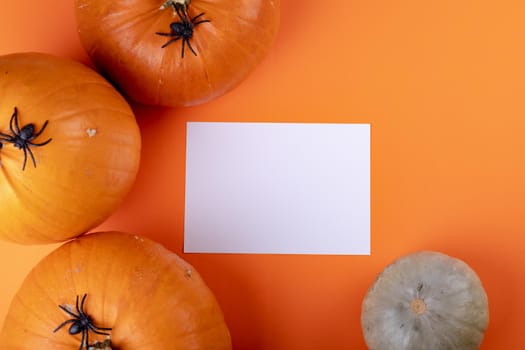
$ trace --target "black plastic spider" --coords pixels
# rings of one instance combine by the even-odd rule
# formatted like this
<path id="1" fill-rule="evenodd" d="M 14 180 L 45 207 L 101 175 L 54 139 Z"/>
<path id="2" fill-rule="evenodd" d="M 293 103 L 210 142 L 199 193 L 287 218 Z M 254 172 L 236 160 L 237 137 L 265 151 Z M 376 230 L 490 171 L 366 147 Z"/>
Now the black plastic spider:
<path id="1" fill-rule="evenodd" d="M 36 162 L 32 151 L 30 147 L 37 146 L 44 146 L 53 140 L 51 138 L 41 143 L 37 143 L 31 142 L 35 139 L 44 131 L 48 123 L 47 119 L 40 130 L 35 133 L 35 126 L 31 123 L 26 125 L 21 128 L 19 126 L 17 109 L 15 106 L 9 125 L 11 135 L 0 132 L 0 142 L 3 141 L 11 143 L 17 148 L 23 150 L 24 154 L 24 158 L 22 170 L 25 170 L 28 152 L 36 169 Z"/>
<path id="2" fill-rule="evenodd" d="M 111 334 L 101 331 L 111 331 L 113 328 L 104 328 L 95 326 L 90 316 L 85 313 L 84 309 L 84 305 L 87 294 L 84 294 L 81 301 L 80 306 L 79 305 L 79 297 L 77 294 L 76 301 L 76 313 L 70 310 L 66 306 L 60 305 L 57 306 L 74 318 L 67 320 L 58 326 L 53 332 L 57 332 L 61 328 L 67 324 L 71 323 L 69 330 L 69 334 L 74 335 L 82 333 L 81 343 L 79 349 L 80 350 L 85 346 L 85 350 L 89 349 L 90 345 L 88 339 L 89 331 L 102 335 L 109 335 Z"/>
<path id="3" fill-rule="evenodd" d="M 193 36 L 194 28 L 198 25 L 202 23 L 210 22 L 210 20 L 203 19 L 196 21 L 205 13 L 201 13 L 190 20 L 186 10 L 186 6 L 177 3 L 173 5 L 173 9 L 174 8 L 181 21 L 177 22 L 172 22 L 170 25 L 170 33 L 156 32 L 157 35 L 172 37 L 170 40 L 165 43 L 162 47 L 163 48 L 180 39 L 182 39 L 182 45 L 181 58 L 184 58 L 185 43 L 189 47 L 192 53 L 197 57 L 197 54 L 191 45 L 190 40 Z"/>

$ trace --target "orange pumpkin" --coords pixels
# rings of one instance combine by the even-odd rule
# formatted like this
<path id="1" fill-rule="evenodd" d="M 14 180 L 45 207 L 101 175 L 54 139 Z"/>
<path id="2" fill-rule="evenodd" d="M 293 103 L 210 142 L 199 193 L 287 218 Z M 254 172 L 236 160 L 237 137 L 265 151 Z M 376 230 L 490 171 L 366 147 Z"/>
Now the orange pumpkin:
<path id="1" fill-rule="evenodd" d="M 127 102 L 106 80 L 93 70 L 79 63 L 45 54 L 35 53 L 20 53 L 0 56 L 0 196 L 2 203 L 0 210 L 0 238 L 21 243 L 46 243 L 62 241 L 85 232 L 99 224 L 110 215 L 121 202 L 132 186 L 138 170 L 140 155 L 140 132 L 133 113 Z"/>
<path id="2" fill-rule="evenodd" d="M 267 53 L 277 33 L 279 22 L 279 0 L 205 0 L 153 0 L 75 0 L 77 22 L 81 42 L 97 67 L 131 99 L 147 104 L 170 106 L 184 106 L 202 103 L 222 95 L 243 81 Z"/>
<path id="3" fill-rule="evenodd" d="M 159 244 L 145 238 L 116 231 L 89 234 L 67 242 L 42 260 L 28 275 L 13 300 L 0 335 L 0 342 L 2 350 L 66 350 L 79 349 L 85 327 L 71 321 L 56 330 L 63 322 L 77 319 L 67 311 L 79 315 L 76 304 L 77 296 L 81 296 L 78 309 L 90 317 L 89 321 L 95 330 L 109 334 L 112 348 L 122 350 L 152 349 L 159 350 L 231 350 L 230 334 L 217 301 L 196 270 L 182 259 Z M 107 336 L 89 329 L 87 342 L 103 344 Z M 71 328 L 78 333 L 70 334 Z M 82 349 L 87 349 L 84 342 Z"/>

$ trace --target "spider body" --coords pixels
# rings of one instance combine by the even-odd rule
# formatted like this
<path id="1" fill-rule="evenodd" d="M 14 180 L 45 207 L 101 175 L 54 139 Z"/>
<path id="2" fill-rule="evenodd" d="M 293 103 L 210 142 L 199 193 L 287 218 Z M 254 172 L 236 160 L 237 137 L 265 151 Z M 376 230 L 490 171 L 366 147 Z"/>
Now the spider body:
<path id="1" fill-rule="evenodd" d="M 181 21 L 173 22 L 170 25 L 170 33 L 160 32 L 156 32 L 157 35 L 171 37 L 162 47 L 163 48 L 180 39 L 182 40 L 181 58 L 184 58 L 185 45 L 187 45 L 193 54 L 197 57 L 197 54 L 191 45 L 190 40 L 193 37 L 194 29 L 196 26 L 202 23 L 210 22 L 210 20 L 204 20 L 206 19 L 197 20 L 205 14 L 203 12 L 197 15 L 190 19 L 186 11 L 186 7 L 179 4 L 174 4 L 173 6 L 177 15 Z"/>
<path id="2" fill-rule="evenodd" d="M 89 316 L 85 315 L 85 317 L 83 317 L 78 320 L 73 322 L 69 329 L 69 334 L 74 335 L 81 333 L 84 329 L 88 328 L 91 323 L 92 325 L 92 321 Z"/>
<path id="3" fill-rule="evenodd" d="M 173 22 L 169 25 L 171 30 L 170 35 L 175 36 L 179 36 L 183 38 L 192 38 L 193 34 L 193 28 L 194 28 L 191 22 Z"/>
<path id="4" fill-rule="evenodd" d="M 68 330 L 69 334 L 74 335 L 81 333 L 82 335 L 81 341 L 79 349 L 80 350 L 85 346 L 85 350 L 89 349 L 89 330 L 97 334 L 105 335 L 109 335 L 111 334 L 102 331 L 110 331 L 112 328 L 106 328 L 95 326 L 92 319 L 84 310 L 84 306 L 87 295 L 88 294 L 84 294 L 81 301 L 79 306 L 79 297 L 77 294 L 75 307 L 76 309 L 76 313 L 72 311 L 65 306 L 59 304 L 59 308 L 66 312 L 68 314 L 74 317 L 65 321 L 58 326 L 53 332 L 56 332 L 67 324 L 72 323 Z"/>
<path id="5" fill-rule="evenodd" d="M 40 130 L 35 133 L 35 127 L 32 123 L 19 127 L 18 112 L 16 106 L 9 122 L 9 127 L 11 134 L 8 134 L 0 132 L 0 146 L 2 141 L 12 143 L 17 148 L 23 150 L 24 156 L 22 170 L 25 169 L 28 153 L 36 169 L 36 162 L 31 147 L 37 147 L 46 145 L 52 140 L 51 138 L 43 142 L 39 143 L 32 142 L 45 130 L 48 123 L 47 119 Z"/>

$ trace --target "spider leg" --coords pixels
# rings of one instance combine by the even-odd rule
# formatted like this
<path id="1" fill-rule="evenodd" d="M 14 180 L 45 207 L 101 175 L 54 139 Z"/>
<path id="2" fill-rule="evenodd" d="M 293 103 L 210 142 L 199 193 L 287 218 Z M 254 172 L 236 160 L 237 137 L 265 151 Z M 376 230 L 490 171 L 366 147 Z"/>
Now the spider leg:
<path id="1" fill-rule="evenodd" d="M 11 117 L 10 122 L 10 131 L 15 135 L 20 133 L 20 129 L 18 123 L 18 114 L 17 107 L 14 107 L 14 111 Z"/>
<path id="2" fill-rule="evenodd" d="M 13 143 L 15 140 L 15 138 L 11 136 L 1 133 L 0 134 L 0 140 L 3 140 L 4 141 Z"/>
<path id="3" fill-rule="evenodd" d="M 104 335 L 109 335 L 111 334 L 104 332 L 99 331 L 101 330 L 111 330 L 111 328 L 101 328 L 97 327 L 90 323 L 89 325 L 88 323 L 88 328 L 92 331 L 97 334 Z"/>
<path id="4" fill-rule="evenodd" d="M 174 42 L 180 39 L 181 37 L 179 36 L 177 37 L 176 37 L 170 40 L 160 47 L 163 48 L 164 48 Z"/>
<path id="5" fill-rule="evenodd" d="M 35 143 L 28 141 L 27 144 L 34 146 L 43 146 L 47 144 L 52 141 L 52 138 L 49 139 L 44 142 L 40 143 Z"/>
<path id="6" fill-rule="evenodd" d="M 82 313 L 80 312 L 79 305 L 79 297 L 77 294 L 76 298 L 76 302 L 75 304 L 76 310 L 79 316 L 78 317 L 82 316 Z"/>
<path id="7" fill-rule="evenodd" d="M 184 58 L 185 47 L 185 43 L 188 42 L 189 42 L 187 38 L 183 38 L 182 42 L 181 57 L 182 58 Z"/>
<path id="8" fill-rule="evenodd" d="M 84 345 L 87 331 L 84 328 L 82 331 L 82 336 L 79 348 L 78 350 L 82 350 L 82 349 Z M 88 349 L 88 346 L 86 346 L 86 350 Z"/>
<path id="9" fill-rule="evenodd" d="M 38 137 L 44 130 L 46 127 L 48 123 L 48 120 L 46 120 L 43 125 L 41 129 L 37 133 L 32 136 L 32 139 L 34 139 Z"/>
<path id="10" fill-rule="evenodd" d="M 111 328 L 100 327 L 93 325 L 95 324 L 91 324 L 91 327 L 90 327 L 93 331 L 98 330 L 105 330 L 110 331 L 113 329 Z"/>
<path id="11" fill-rule="evenodd" d="M 60 308 L 67 313 L 72 316 L 76 318 L 79 318 L 80 316 L 74 313 L 64 306 L 60 305 L 58 305 L 59 307 Z"/>
<path id="12" fill-rule="evenodd" d="M 208 22 L 212 22 L 209 20 L 200 20 L 200 21 L 193 23 L 194 27 L 198 25 L 199 24 Z"/>
<path id="13" fill-rule="evenodd" d="M 201 13 L 198 15 L 197 15 L 191 19 L 191 21 L 195 26 L 195 20 L 204 15 L 205 13 L 203 12 Z"/>
<path id="14" fill-rule="evenodd" d="M 186 39 L 187 44 L 190 49 L 195 56 L 197 56 L 197 54 L 191 45 L 190 41 L 188 40 L 190 39 Z"/>
<path id="15" fill-rule="evenodd" d="M 24 154 L 24 158 L 23 163 L 22 170 L 25 170 L 25 168 L 27 160 L 27 152 L 28 148 L 26 147 L 22 147 Z"/>
<path id="16" fill-rule="evenodd" d="M 14 128 L 14 119 L 17 113 L 16 106 L 14 112 L 12 115 L 10 119 L 9 126 L 9 128 L 12 134 L 16 134 L 16 132 Z"/>
<path id="17" fill-rule="evenodd" d="M 87 328 L 82 332 L 84 333 L 85 331 L 85 338 L 86 338 L 85 340 L 86 350 L 89 350 L 89 341 L 88 339 L 89 335 L 89 331 Z"/>
<path id="18" fill-rule="evenodd" d="M 77 294 L 76 305 L 76 309 L 79 315 L 79 317 L 87 317 L 87 316 L 84 311 L 84 304 L 87 297 L 87 294 L 84 294 L 81 301 L 80 306 L 79 305 L 79 297 Z"/>
<path id="19" fill-rule="evenodd" d="M 166 36 L 171 37 L 172 35 L 171 33 L 157 32 L 155 34 L 163 36 Z"/>
<path id="20" fill-rule="evenodd" d="M 67 320 L 62 323 L 54 330 L 53 329 L 53 333 L 57 332 L 58 330 L 69 323 L 74 322 L 77 320 L 75 319 L 71 319 Z"/>
<path id="21" fill-rule="evenodd" d="M 87 295 L 88 294 L 84 294 L 82 298 L 81 305 L 80 303 L 80 308 L 79 310 L 78 303 L 78 295 L 77 298 L 77 303 L 76 308 L 77 306 L 77 312 L 82 316 L 86 316 L 84 312 L 84 305 Z"/>
<path id="22" fill-rule="evenodd" d="M 24 152 L 25 154 L 27 149 L 27 154 L 28 152 L 31 158 L 35 168 L 36 168 L 36 162 L 32 151 L 29 147 L 25 147 L 24 150 Z M 27 155 L 24 156 L 27 158 Z"/>

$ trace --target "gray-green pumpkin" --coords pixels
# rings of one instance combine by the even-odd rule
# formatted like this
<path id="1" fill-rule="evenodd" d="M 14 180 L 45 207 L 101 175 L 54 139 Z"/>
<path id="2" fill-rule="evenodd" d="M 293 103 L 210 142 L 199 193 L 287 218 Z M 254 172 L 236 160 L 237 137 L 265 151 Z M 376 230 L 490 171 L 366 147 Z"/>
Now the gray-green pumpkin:
<path id="1" fill-rule="evenodd" d="M 420 251 L 400 258 L 389 265 L 378 276 L 364 298 L 362 306 L 361 322 L 364 338 L 370 350 L 473 350 L 479 348 L 488 324 L 489 316 L 487 295 L 478 276 L 465 262 L 438 252 Z"/>

